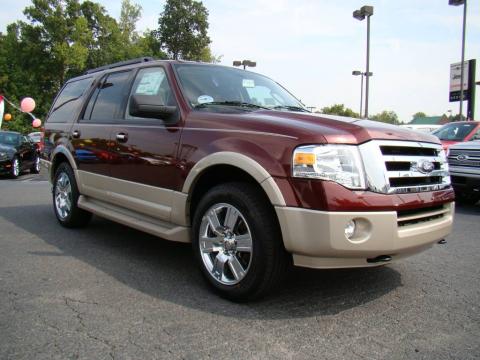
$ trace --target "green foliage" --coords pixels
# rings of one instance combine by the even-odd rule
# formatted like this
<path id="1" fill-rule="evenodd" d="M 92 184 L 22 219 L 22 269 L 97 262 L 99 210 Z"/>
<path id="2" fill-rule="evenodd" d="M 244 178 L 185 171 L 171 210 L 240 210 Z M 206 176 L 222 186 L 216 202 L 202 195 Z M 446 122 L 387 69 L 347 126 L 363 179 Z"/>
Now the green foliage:
<path id="1" fill-rule="evenodd" d="M 66 80 L 83 73 L 86 69 L 98 67 L 107 64 L 142 56 L 153 56 L 159 58 L 166 58 L 166 54 L 161 49 L 160 43 L 150 30 L 140 36 L 136 30 L 136 24 L 141 15 L 141 7 L 127 0 L 123 0 L 119 22 L 110 16 L 102 5 L 91 1 L 71 0 L 32 0 L 31 5 L 25 8 L 24 13 L 28 21 L 18 21 L 8 25 L 5 34 L 0 33 L 0 92 L 6 95 L 12 102 L 19 103 L 22 98 L 28 96 L 35 98 L 37 106 L 34 112 L 39 118 L 44 119 L 57 92 Z M 31 117 L 17 113 L 7 105 L 6 111 L 11 112 L 15 119 L 8 123 L 3 121 L 2 127 L 26 132 L 31 131 Z"/>
<path id="2" fill-rule="evenodd" d="M 417 113 L 413 114 L 413 119 L 420 118 L 428 117 L 427 116 L 427 114 L 423 112 L 415 112 Z"/>
<path id="3" fill-rule="evenodd" d="M 161 14 L 158 22 L 159 26 L 156 34 L 161 44 L 162 48 L 166 50 L 171 59 L 200 60 L 204 56 L 211 41 L 207 34 L 208 28 L 208 11 L 204 6 L 201 1 L 189 0 L 167 0 L 165 5 L 164 10 Z"/>
<path id="4" fill-rule="evenodd" d="M 355 118 L 360 118 L 360 115 L 352 110 L 353 109 L 347 108 L 343 105 L 345 104 L 334 104 L 333 106 L 327 107 L 322 108 L 320 112 L 324 114 L 328 114 L 335 115 L 350 117 Z"/>
<path id="5" fill-rule="evenodd" d="M 369 118 L 373 120 L 386 123 L 395 124 L 399 124 L 399 122 L 398 115 L 393 111 L 388 111 L 386 110 L 374 115 Z"/>

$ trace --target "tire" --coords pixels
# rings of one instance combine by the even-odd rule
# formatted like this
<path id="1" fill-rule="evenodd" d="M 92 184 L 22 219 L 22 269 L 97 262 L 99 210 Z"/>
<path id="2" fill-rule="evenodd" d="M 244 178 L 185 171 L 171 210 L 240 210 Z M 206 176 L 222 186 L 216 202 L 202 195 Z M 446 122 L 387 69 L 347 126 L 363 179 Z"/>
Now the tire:
<path id="1" fill-rule="evenodd" d="M 456 198 L 455 201 L 461 205 L 475 205 L 480 199 L 480 195 L 473 193 L 462 193 L 456 192 L 455 194 Z"/>
<path id="2" fill-rule="evenodd" d="M 263 193 L 253 185 L 245 183 L 226 183 L 215 187 L 206 193 L 200 201 L 193 216 L 192 233 L 192 242 L 194 253 L 204 276 L 213 289 L 222 296 L 234 301 L 244 301 L 256 299 L 264 296 L 278 284 L 288 267 L 290 256 L 284 249 L 280 231 L 276 216 Z"/>
<path id="3" fill-rule="evenodd" d="M 19 156 L 15 156 L 12 161 L 12 165 L 10 175 L 13 178 L 18 178 L 21 173 L 21 163 L 19 158 L 17 157 Z"/>
<path id="4" fill-rule="evenodd" d="M 60 224 L 65 227 L 72 228 L 86 226 L 91 218 L 92 214 L 82 209 L 77 206 L 78 199 L 80 195 L 78 189 L 73 171 L 69 164 L 63 162 L 58 167 L 55 173 L 53 185 L 53 205 L 55 214 Z"/>
<path id="5" fill-rule="evenodd" d="M 36 154 L 33 165 L 32 166 L 30 170 L 30 173 L 34 174 L 38 174 L 40 171 L 40 156 L 37 154 Z"/>

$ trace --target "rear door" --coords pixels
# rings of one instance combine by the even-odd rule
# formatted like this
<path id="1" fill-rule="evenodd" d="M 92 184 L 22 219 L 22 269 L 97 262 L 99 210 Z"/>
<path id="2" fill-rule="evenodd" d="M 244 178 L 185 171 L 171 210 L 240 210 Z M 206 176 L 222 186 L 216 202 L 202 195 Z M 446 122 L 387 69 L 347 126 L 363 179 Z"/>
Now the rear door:
<path id="1" fill-rule="evenodd" d="M 176 153 L 181 133 L 179 125 L 180 117 L 175 121 L 166 122 L 161 119 L 148 119 L 131 116 L 129 112 L 129 98 L 134 94 L 139 95 L 152 96 L 159 105 L 178 106 L 165 68 L 161 66 L 141 68 L 137 72 L 123 111 L 122 118 L 118 120 L 112 129 L 112 140 L 114 156 L 111 167 L 111 194 L 117 204 L 164 220 L 169 220 L 173 193 L 180 185 L 180 171 L 176 159 Z"/>
<path id="2" fill-rule="evenodd" d="M 132 74 L 131 70 L 108 73 L 99 81 L 97 86 L 91 95 L 78 122 L 72 128 L 72 144 L 74 148 L 75 159 L 78 169 L 78 174 L 82 188 L 81 193 L 108 201 L 108 178 L 110 174 L 110 165 L 115 155 L 112 151 L 112 145 L 110 141 L 113 124 L 120 118 L 124 99 L 127 95 Z"/>

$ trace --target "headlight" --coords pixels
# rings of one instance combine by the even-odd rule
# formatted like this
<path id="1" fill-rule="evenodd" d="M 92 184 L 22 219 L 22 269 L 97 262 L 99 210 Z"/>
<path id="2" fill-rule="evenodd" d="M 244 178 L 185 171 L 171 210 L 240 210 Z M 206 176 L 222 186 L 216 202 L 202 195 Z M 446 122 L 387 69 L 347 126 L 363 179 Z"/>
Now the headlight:
<path id="1" fill-rule="evenodd" d="M 326 144 L 328 145 L 308 146 L 302 146 L 295 149 L 293 156 L 293 176 L 301 178 L 310 178 L 328 180 L 336 182 L 350 189 L 366 189 L 366 183 L 364 169 L 360 154 L 357 146 L 351 145 L 344 145 Z"/>

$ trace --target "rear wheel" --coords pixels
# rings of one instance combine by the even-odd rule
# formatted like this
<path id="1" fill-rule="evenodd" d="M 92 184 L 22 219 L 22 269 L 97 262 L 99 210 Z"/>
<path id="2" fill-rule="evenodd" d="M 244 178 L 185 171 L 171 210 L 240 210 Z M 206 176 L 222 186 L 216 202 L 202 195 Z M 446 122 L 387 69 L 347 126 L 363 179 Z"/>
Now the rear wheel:
<path id="1" fill-rule="evenodd" d="M 78 199 L 80 195 L 78 189 L 73 171 L 69 164 L 64 162 L 60 164 L 56 171 L 53 184 L 53 204 L 56 217 L 60 224 L 66 227 L 79 227 L 87 225 L 91 218 L 92 214 L 82 209 L 77 206 Z"/>
<path id="2" fill-rule="evenodd" d="M 36 154 L 33 164 L 30 170 L 30 173 L 34 174 L 38 174 L 40 171 L 40 158 L 38 154 Z"/>
<path id="3" fill-rule="evenodd" d="M 192 236 L 193 248 L 204 276 L 217 292 L 221 295 L 232 300 L 241 301 L 262 297 L 277 284 L 282 277 L 288 264 L 288 255 L 283 246 L 278 224 L 275 215 L 264 196 L 255 186 L 243 183 L 229 183 L 214 187 L 202 198 L 194 214 Z"/>

